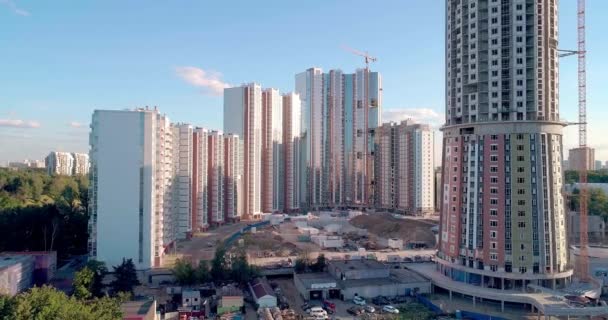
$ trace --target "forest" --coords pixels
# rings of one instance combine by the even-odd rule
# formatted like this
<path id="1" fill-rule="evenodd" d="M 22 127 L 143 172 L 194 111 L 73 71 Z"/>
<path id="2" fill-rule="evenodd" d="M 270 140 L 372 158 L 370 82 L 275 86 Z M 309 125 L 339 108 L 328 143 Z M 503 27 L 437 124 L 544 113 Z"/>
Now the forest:
<path id="1" fill-rule="evenodd" d="M 0 235 L 0 251 L 26 251 L 53 250 L 57 251 L 59 259 L 74 255 L 87 254 L 88 194 L 89 181 L 87 176 L 74 176 L 48 175 L 43 169 L 13 170 L 0 167 Z"/>

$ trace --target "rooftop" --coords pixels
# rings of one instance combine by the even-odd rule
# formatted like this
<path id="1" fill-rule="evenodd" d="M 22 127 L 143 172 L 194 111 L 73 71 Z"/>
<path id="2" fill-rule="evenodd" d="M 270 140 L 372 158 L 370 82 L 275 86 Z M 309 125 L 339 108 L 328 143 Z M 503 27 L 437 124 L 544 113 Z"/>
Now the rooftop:
<path id="1" fill-rule="evenodd" d="M 274 296 L 274 292 L 266 280 L 261 278 L 256 278 L 250 283 L 251 289 L 256 300 L 265 296 L 269 295 Z"/>
<path id="2" fill-rule="evenodd" d="M 121 310 L 124 314 L 124 316 L 137 315 L 146 315 L 154 305 L 154 300 L 140 300 L 138 301 L 128 301 L 122 304 L 121 305 Z"/>
<path id="3" fill-rule="evenodd" d="M 360 260 L 332 260 L 328 261 L 328 264 L 337 268 L 341 270 L 345 270 L 349 269 L 353 270 L 358 269 L 387 269 L 388 267 L 382 263 L 375 260 L 367 259 L 362 259 Z"/>
<path id="4" fill-rule="evenodd" d="M 336 287 L 336 279 L 327 272 L 322 272 L 320 273 L 308 273 L 298 274 L 297 276 L 305 287 L 310 290 L 313 286 L 313 285 L 326 284 L 331 286 Z"/>
<path id="5" fill-rule="evenodd" d="M 33 257 L 26 255 L 10 255 L 0 254 L 0 269 L 8 268 L 9 267 L 18 263 L 28 262 L 29 261 L 33 261 Z"/>

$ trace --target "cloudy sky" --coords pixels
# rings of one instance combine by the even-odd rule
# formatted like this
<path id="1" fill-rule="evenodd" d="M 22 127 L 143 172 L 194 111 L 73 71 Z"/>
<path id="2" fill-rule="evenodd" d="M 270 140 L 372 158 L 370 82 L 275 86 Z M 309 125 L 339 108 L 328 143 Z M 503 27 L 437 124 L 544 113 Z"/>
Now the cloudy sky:
<path id="1" fill-rule="evenodd" d="M 216 129 L 222 126 L 222 91 L 225 87 L 253 81 L 285 92 L 293 90 L 295 74 L 313 66 L 328 70 L 337 67 L 348 73 L 363 65 L 362 59 L 343 49 L 345 46 L 368 51 L 379 59 L 372 67 L 383 74 L 384 120 L 400 120 L 410 118 L 439 127 L 444 118 L 444 0 L 331 1 L 327 0 L 293 1 L 151 1 L 141 2 L 112 0 L 96 1 L 58 1 L 0 0 L 0 44 L 0 161 L 43 158 L 50 150 L 86 152 L 90 117 L 94 109 L 120 109 L 156 105 L 173 120 Z M 608 45 L 603 36 L 608 27 L 604 17 L 608 4 L 606 0 L 588 0 L 588 105 L 590 117 L 590 144 L 598 148 L 597 157 L 608 161 L 608 142 L 601 137 L 608 136 L 608 128 L 602 125 L 602 119 L 606 119 L 608 64 L 606 57 Z M 562 61 L 560 78 L 562 118 L 576 121 L 576 58 L 570 57 Z M 576 43 L 576 1 L 562 0 L 560 4 L 560 48 L 573 49 Z M 566 146 L 576 144 L 576 127 L 566 130 Z"/>

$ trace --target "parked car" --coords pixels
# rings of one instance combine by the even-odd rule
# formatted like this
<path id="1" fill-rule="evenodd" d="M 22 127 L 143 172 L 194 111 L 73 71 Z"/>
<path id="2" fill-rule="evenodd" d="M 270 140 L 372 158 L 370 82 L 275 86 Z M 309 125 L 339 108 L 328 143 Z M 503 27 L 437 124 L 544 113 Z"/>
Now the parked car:
<path id="1" fill-rule="evenodd" d="M 356 316 L 361 315 L 363 313 L 363 309 L 359 308 L 361 307 L 354 306 L 349 308 L 348 307 L 347 312 L 350 314 Z"/>
<path id="2" fill-rule="evenodd" d="M 324 307 L 333 311 L 335 311 L 336 307 L 335 303 L 332 302 L 327 300 L 323 300 L 322 302 Z"/>
<path id="3" fill-rule="evenodd" d="M 387 305 L 390 303 L 386 297 L 382 296 L 378 296 L 372 299 L 372 303 L 379 306 Z"/>
<path id="4" fill-rule="evenodd" d="M 366 303 L 365 299 L 359 296 L 355 296 L 353 299 L 353 303 L 357 305 L 364 306 L 366 305 Z"/>
<path id="5" fill-rule="evenodd" d="M 392 299 L 393 303 L 397 304 L 406 303 L 408 300 L 409 299 L 405 296 L 396 296 Z"/>
<path id="6" fill-rule="evenodd" d="M 309 314 L 314 317 L 317 318 L 321 317 L 326 318 L 327 318 L 328 315 L 326 311 L 322 308 L 317 306 L 310 308 Z"/>
<path id="7" fill-rule="evenodd" d="M 400 311 L 396 308 L 390 305 L 386 305 L 382 308 L 383 312 L 394 314 L 398 314 L 399 312 Z"/>
<path id="8" fill-rule="evenodd" d="M 376 311 L 374 307 L 370 305 L 368 305 L 364 307 L 365 312 L 370 313 L 374 313 Z"/>

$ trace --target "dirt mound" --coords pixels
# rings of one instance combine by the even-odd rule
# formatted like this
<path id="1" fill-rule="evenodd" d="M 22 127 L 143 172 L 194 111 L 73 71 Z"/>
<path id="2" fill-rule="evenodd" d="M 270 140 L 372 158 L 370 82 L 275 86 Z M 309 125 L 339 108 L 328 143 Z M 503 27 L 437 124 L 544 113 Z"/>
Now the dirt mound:
<path id="1" fill-rule="evenodd" d="M 403 239 L 404 244 L 411 242 L 425 242 L 430 247 L 435 246 L 435 237 L 431 229 L 434 225 L 428 221 L 421 221 L 413 219 L 398 219 L 389 214 L 364 214 L 356 217 L 350 220 L 351 224 L 356 227 L 368 230 L 372 234 L 385 238 L 398 238 Z"/>

